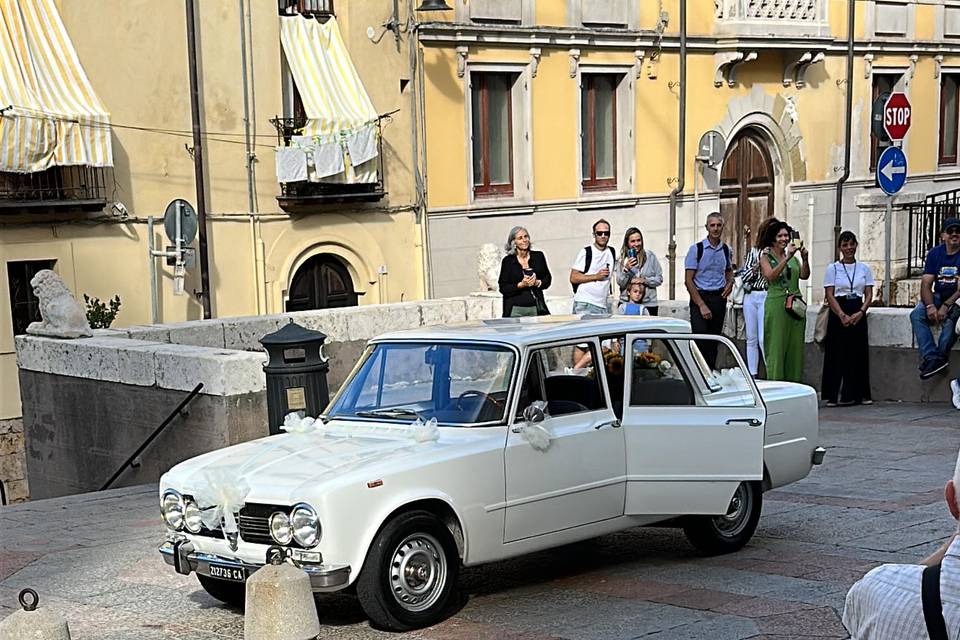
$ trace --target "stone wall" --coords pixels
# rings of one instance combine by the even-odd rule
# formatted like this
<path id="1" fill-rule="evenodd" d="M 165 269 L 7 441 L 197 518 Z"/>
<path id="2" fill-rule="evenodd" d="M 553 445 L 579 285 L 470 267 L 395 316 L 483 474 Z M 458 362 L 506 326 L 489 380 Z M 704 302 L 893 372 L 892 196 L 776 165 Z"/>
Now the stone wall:
<path id="1" fill-rule="evenodd" d="M 2 495 L 0 495 L 0 505 L 26 501 L 29 497 L 26 476 L 26 468 L 24 458 L 24 442 L 23 423 L 22 419 L 0 420 L 0 484 L 2 484 Z"/>

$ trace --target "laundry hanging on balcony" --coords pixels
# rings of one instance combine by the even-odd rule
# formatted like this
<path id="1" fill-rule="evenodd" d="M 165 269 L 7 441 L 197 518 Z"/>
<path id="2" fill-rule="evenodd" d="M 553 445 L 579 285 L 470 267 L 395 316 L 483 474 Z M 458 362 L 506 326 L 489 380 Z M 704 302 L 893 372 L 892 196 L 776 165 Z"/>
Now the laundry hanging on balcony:
<path id="1" fill-rule="evenodd" d="M 379 128 L 377 114 L 344 45 L 336 20 L 332 17 L 324 23 L 298 15 L 280 18 L 281 41 L 285 57 L 303 104 L 307 119 L 301 135 L 290 137 L 288 145 L 302 150 L 306 157 L 308 181 L 353 184 L 378 182 L 377 165 Z M 280 164 L 278 155 L 278 181 L 288 182 L 290 177 L 300 175 L 299 171 L 290 172 Z"/>
<path id="2" fill-rule="evenodd" d="M 95 93 L 85 73 L 53 0 L 0 0 L 0 137 L 0 172 L 30 173 L 43 171 L 53 166 L 79 165 L 102 167 L 113 165 L 109 114 Z"/>

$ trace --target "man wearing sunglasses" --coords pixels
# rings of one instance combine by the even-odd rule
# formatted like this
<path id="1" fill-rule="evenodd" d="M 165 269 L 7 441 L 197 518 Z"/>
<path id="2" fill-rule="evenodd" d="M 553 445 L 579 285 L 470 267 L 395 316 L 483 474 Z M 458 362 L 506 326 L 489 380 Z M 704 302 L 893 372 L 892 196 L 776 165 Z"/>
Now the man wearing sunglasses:
<path id="1" fill-rule="evenodd" d="M 951 216 L 944 221 L 941 234 L 942 244 L 935 246 L 927 253 L 921 283 L 921 300 L 910 315 L 911 322 L 920 353 L 919 377 L 925 379 L 948 368 L 950 351 L 957 339 L 955 329 L 960 310 L 956 304 L 960 294 L 958 290 L 958 271 L 960 267 L 960 219 Z M 938 342 L 934 342 L 931 326 L 941 325 Z"/>
<path id="2" fill-rule="evenodd" d="M 570 272 L 570 282 L 574 289 L 573 314 L 609 314 L 609 300 L 611 292 L 611 272 L 616 261 L 615 249 L 608 246 L 611 230 L 610 224 L 605 220 L 601 219 L 593 224 L 593 243 L 580 250 Z"/>
<path id="3" fill-rule="evenodd" d="M 733 272 L 730 248 L 721 240 L 725 221 L 719 212 L 712 212 L 707 217 L 705 225 L 707 238 L 691 246 L 685 258 L 685 285 L 690 297 L 690 321 L 693 333 L 721 335 L 724 323 L 728 298 L 732 290 Z M 711 369 L 716 369 L 717 343 L 712 341 L 698 344 L 704 358 Z"/>

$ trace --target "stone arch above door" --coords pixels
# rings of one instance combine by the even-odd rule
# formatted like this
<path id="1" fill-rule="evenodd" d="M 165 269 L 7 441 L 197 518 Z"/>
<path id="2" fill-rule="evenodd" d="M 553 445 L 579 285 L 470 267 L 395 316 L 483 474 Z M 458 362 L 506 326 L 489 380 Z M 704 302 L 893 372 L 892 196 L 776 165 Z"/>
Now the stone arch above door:
<path id="1" fill-rule="evenodd" d="M 807 177 L 804 142 L 798 123 L 799 116 L 793 98 L 782 94 L 770 95 L 756 85 L 750 94 L 729 100 L 725 117 L 713 127 L 722 134 L 727 144 L 731 143 L 740 131 L 748 127 L 761 130 L 766 137 L 778 184 L 777 203 L 783 203 L 783 189 L 792 183 L 805 181 Z M 705 169 L 703 173 L 707 189 L 714 190 L 719 189 L 720 167 L 714 170 Z"/>

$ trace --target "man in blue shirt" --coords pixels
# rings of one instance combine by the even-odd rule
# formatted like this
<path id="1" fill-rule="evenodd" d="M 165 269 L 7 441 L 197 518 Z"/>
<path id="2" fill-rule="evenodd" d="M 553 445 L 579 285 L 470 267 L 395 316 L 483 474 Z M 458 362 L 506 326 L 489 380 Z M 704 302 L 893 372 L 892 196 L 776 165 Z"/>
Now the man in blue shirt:
<path id="1" fill-rule="evenodd" d="M 690 297 L 690 316 L 691 326 L 694 333 L 721 335 L 725 317 L 728 297 L 731 293 L 733 282 L 733 273 L 730 248 L 721 240 L 725 220 L 719 212 L 713 212 L 708 215 L 706 222 L 707 238 L 691 246 L 687 253 L 684 265 L 685 271 L 685 285 Z M 710 369 L 715 369 L 717 354 L 717 342 L 710 341 L 697 343 Z"/>
<path id="2" fill-rule="evenodd" d="M 956 304 L 960 294 L 958 290 L 958 273 L 960 269 L 960 219 L 951 216 L 943 222 L 941 237 L 943 243 L 932 248 L 927 254 L 921 282 L 921 300 L 909 315 L 920 353 L 920 379 L 926 379 L 947 368 L 950 351 L 957 339 L 955 330 L 960 310 Z M 938 343 L 934 342 L 931 326 L 941 325 Z"/>

